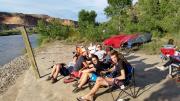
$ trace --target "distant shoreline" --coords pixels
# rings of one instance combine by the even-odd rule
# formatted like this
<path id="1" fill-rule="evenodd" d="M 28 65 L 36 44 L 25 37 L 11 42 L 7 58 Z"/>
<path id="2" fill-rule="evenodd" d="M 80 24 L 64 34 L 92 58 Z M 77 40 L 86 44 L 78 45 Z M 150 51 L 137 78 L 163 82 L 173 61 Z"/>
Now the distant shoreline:
<path id="1" fill-rule="evenodd" d="M 20 31 L 16 30 L 6 30 L 8 31 L 4 31 L 0 32 L 0 36 L 5 36 L 16 35 L 20 35 Z"/>
<path id="2" fill-rule="evenodd" d="M 16 35 L 20 35 L 21 34 L 20 30 L 16 29 L 12 30 L 8 30 L 0 31 L 0 36 L 5 36 Z M 36 31 L 27 29 L 27 32 L 30 34 L 34 33 L 32 34 L 37 34 L 37 32 Z"/>

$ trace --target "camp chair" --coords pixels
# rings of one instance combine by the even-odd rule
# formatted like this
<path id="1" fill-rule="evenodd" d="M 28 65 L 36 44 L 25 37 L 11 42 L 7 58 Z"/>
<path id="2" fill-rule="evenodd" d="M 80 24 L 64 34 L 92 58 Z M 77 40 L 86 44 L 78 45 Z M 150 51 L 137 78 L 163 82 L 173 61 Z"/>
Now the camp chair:
<path id="1" fill-rule="evenodd" d="M 111 95 L 113 99 L 113 101 L 117 101 L 117 99 L 118 99 L 120 94 L 124 92 L 125 93 L 133 98 L 136 98 L 135 91 L 135 74 L 134 76 L 135 71 L 134 67 L 133 67 L 130 65 L 127 66 L 128 74 L 127 76 L 126 74 L 126 79 L 123 85 L 119 86 L 115 85 L 109 86 L 107 90 L 105 91 L 110 91 L 111 93 Z M 115 99 L 112 93 L 112 91 L 113 91 L 116 90 L 120 91 L 117 98 Z M 93 85 L 94 87 L 95 82 L 94 81 L 90 81 L 88 82 L 89 88 L 90 89 L 92 89 Z M 127 92 L 128 88 L 129 89 L 131 93 Z"/>
<path id="2" fill-rule="evenodd" d="M 160 49 L 161 51 L 161 57 L 162 61 L 165 60 L 167 60 L 170 56 L 174 56 L 175 52 L 175 48 L 171 48 L 167 47 L 168 48 L 164 47 Z"/>
<path id="3" fill-rule="evenodd" d="M 180 63 L 175 63 L 171 64 L 168 68 L 169 68 L 169 77 L 172 78 L 173 76 L 174 69 L 176 69 L 180 68 Z M 179 71 L 178 70 L 178 72 L 179 72 Z"/>
<path id="4" fill-rule="evenodd" d="M 124 92 L 125 93 L 129 96 L 133 97 L 131 98 L 136 98 L 135 91 L 135 77 L 134 73 L 135 71 L 134 66 L 133 68 L 130 64 L 128 67 L 127 65 L 128 72 L 128 76 L 127 74 L 126 79 L 123 85 L 119 86 L 115 85 L 110 86 L 109 88 L 111 91 L 111 95 L 113 99 L 113 101 L 117 101 L 119 97 L 121 94 L 122 93 Z M 120 91 L 117 98 L 115 99 L 112 93 L 113 90 L 115 90 L 113 89 L 118 90 Z M 129 89 L 130 91 L 130 93 L 126 91 Z"/>

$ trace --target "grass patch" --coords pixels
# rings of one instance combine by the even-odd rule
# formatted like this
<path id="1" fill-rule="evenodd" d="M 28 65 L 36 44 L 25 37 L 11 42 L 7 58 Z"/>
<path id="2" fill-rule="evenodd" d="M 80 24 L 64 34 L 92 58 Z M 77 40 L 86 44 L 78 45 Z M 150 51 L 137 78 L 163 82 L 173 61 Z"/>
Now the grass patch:
<path id="1" fill-rule="evenodd" d="M 169 39 L 173 39 L 174 41 L 175 46 L 176 44 L 178 51 L 180 48 L 180 39 L 179 41 L 180 37 L 180 34 L 167 34 L 165 37 L 161 38 L 155 38 L 150 42 L 145 44 L 140 47 L 140 51 L 146 54 L 153 55 L 162 53 L 160 52 L 160 48 L 164 45 L 167 44 Z"/>
<path id="2" fill-rule="evenodd" d="M 164 43 L 163 41 L 160 41 L 160 39 L 154 39 L 150 42 L 145 44 L 140 47 L 141 50 L 140 51 L 144 52 L 144 53 L 149 55 L 160 54 L 160 49 Z"/>

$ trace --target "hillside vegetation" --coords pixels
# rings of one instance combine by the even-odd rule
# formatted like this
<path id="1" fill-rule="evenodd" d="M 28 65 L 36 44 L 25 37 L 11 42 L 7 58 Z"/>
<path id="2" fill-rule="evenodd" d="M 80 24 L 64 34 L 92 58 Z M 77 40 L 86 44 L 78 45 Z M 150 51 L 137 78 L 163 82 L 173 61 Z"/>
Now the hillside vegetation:
<path id="1" fill-rule="evenodd" d="M 151 54 L 155 54 L 159 53 L 159 49 L 161 45 L 167 43 L 168 39 L 170 39 L 171 38 L 175 40 L 175 44 L 180 45 L 180 40 L 179 42 L 180 34 L 180 1 L 178 0 L 139 0 L 137 4 L 133 5 L 132 4 L 132 0 L 107 0 L 109 5 L 104 9 L 104 13 L 106 14 L 109 19 L 107 22 L 99 23 L 95 20 L 97 15 L 95 11 L 90 11 L 82 10 L 79 12 L 78 21 L 78 27 L 70 26 L 64 26 L 60 24 L 55 20 L 53 20 L 49 23 L 43 23 L 43 21 L 39 21 L 38 24 L 37 29 L 38 31 L 41 35 L 41 39 L 46 41 L 42 41 L 40 42 L 45 42 L 58 39 L 62 39 L 67 41 L 68 42 L 101 42 L 105 39 L 113 35 L 121 33 L 125 33 L 129 34 L 136 33 L 152 33 L 153 35 L 153 41 L 141 47 L 143 51 L 144 49 L 147 53 Z"/>

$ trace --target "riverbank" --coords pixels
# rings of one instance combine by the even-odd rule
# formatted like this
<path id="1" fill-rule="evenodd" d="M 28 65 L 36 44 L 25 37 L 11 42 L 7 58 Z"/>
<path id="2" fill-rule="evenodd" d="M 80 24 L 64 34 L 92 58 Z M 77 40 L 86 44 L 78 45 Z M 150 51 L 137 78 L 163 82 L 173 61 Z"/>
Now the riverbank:
<path id="1" fill-rule="evenodd" d="M 47 82 L 46 79 L 49 74 L 50 74 L 51 70 L 49 67 L 56 63 L 62 62 L 67 63 L 72 60 L 72 54 L 71 54 L 75 47 L 74 45 L 66 45 L 61 42 L 57 41 L 56 42 L 50 43 L 37 52 L 36 53 L 36 58 L 38 67 L 42 78 L 38 79 L 35 78 L 33 73 L 31 69 L 24 71 L 24 74 L 20 76 L 21 77 L 17 79 L 17 82 L 4 93 L 0 96 L 0 101 L 56 101 L 54 100 L 61 101 L 75 101 L 77 97 L 81 96 L 89 92 L 89 89 L 87 88 L 80 92 L 76 94 L 72 93 L 73 88 L 72 85 L 73 83 L 68 84 L 64 84 L 63 81 L 63 77 L 61 76 L 58 77 L 58 82 L 54 84 L 51 84 L 51 82 Z M 168 71 L 161 71 L 155 67 L 163 64 L 160 59 L 158 55 L 146 55 L 142 53 L 137 53 L 130 55 L 126 56 L 126 57 L 131 64 L 135 67 L 136 85 L 136 92 L 138 96 L 136 99 L 132 99 L 132 98 L 123 94 L 123 99 L 129 99 L 129 101 L 165 101 L 163 100 L 172 101 L 179 101 L 180 97 L 180 92 L 178 92 L 179 87 L 180 88 L 179 84 L 176 83 L 175 80 L 167 78 Z M 100 93 L 106 90 L 106 88 L 101 88 L 99 92 L 98 90 L 98 95 L 96 101 L 112 101 L 112 98 L 110 93 Z M 118 95 L 118 91 L 114 91 L 113 94 L 116 98 Z M 16 94 L 13 93 L 16 92 Z"/>
<path id="2" fill-rule="evenodd" d="M 11 29 L 13 30 L 6 30 L 0 31 L 0 36 L 5 36 L 16 35 L 20 35 L 21 34 L 20 30 L 16 29 Z M 36 34 L 37 33 L 34 29 L 32 30 L 28 28 L 26 28 L 27 32 L 31 34 Z"/>
<path id="3" fill-rule="evenodd" d="M 0 65 L 0 82 L 1 80 L 0 85 L 0 95 L 2 95 L 10 88 L 15 84 L 19 84 L 20 81 L 18 81 L 21 77 L 22 79 L 21 75 L 22 77 L 29 68 L 30 67 L 30 63 L 29 63 L 27 54 L 25 54 L 20 56 L 19 56 L 15 58 L 9 62 L 3 65 Z M 45 49 L 45 46 L 47 46 L 52 43 L 48 43 L 45 45 L 43 45 L 34 49 L 34 54 L 36 55 L 40 52 Z"/>
<path id="4" fill-rule="evenodd" d="M 0 94 L 1 94 L 6 91 L 9 87 L 16 83 L 16 79 L 24 73 L 30 66 L 29 62 L 27 60 L 27 56 L 25 55 L 21 56 L 20 56 L 14 59 L 8 63 L 1 67 L 0 68 L 0 82 L 1 80 L 0 85 Z"/>

